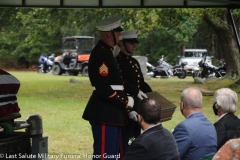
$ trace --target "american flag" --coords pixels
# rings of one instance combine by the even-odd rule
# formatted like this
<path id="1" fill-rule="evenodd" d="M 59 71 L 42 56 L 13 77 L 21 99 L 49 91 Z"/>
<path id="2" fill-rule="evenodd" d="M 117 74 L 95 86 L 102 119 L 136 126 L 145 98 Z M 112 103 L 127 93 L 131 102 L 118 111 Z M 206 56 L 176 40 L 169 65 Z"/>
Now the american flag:
<path id="1" fill-rule="evenodd" d="M 20 82 L 17 78 L 5 71 L 1 69 L 0 70 L 0 116 L 4 116 L 9 114 L 19 112 L 20 110 L 19 106 L 18 108 L 17 96 L 16 96 L 19 90 L 20 86 Z"/>

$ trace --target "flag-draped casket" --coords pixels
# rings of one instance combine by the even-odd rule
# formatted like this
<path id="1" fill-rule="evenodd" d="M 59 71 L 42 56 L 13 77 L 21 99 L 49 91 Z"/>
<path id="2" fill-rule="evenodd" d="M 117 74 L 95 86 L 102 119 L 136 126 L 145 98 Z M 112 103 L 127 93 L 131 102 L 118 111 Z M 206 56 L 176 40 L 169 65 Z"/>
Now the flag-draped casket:
<path id="1" fill-rule="evenodd" d="M 31 144 L 30 137 L 24 132 L 11 132 L 13 123 L 11 122 L 16 118 L 17 118 L 21 117 L 20 112 L 19 114 L 20 109 L 18 106 L 17 98 L 16 96 L 19 90 L 20 86 L 20 81 L 15 77 L 9 73 L 1 69 L 0 70 L 0 125 L 4 130 L 5 131 L 0 133 L 0 152 L 1 154 L 7 156 L 5 155 L 10 155 L 10 159 L 18 159 L 19 156 L 14 157 L 12 156 L 11 158 L 11 155 L 30 155 L 31 151 Z M 30 159 L 28 158 L 22 158 L 25 159 Z M 6 156 L 5 158 L 2 159 L 6 159 Z"/>
<path id="2" fill-rule="evenodd" d="M 0 70 L 0 117 L 3 116 L 10 114 L 15 113 L 20 111 L 20 107 L 19 109 L 18 104 L 16 94 L 18 93 L 20 86 L 20 82 L 17 78 L 5 71 L 1 69 Z"/>

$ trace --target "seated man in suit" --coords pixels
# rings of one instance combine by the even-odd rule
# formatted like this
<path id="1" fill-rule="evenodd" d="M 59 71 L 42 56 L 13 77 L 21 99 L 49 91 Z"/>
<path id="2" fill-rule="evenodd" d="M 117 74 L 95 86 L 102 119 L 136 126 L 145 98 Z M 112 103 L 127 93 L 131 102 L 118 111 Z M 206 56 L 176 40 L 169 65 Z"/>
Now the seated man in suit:
<path id="1" fill-rule="evenodd" d="M 240 119 L 236 116 L 233 113 L 237 111 L 238 103 L 238 98 L 236 93 L 230 89 L 228 88 L 222 88 L 215 91 L 214 96 L 214 101 L 213 110 L 215 115 L 219 116 L 218 120 L 214 125 L 216 129 L 217 133 L 218 141 L 218 149 L 222 147 L 229 139 L 240 137 Z"/>
<path id="2" fill-rule="evenodd" d="M 179 156 L 177 146 L 173 136 L 168 130 L 164 128 L 160 122 L 161 116 L 161 107 L 159 102 L 153 99 L 147 98 L 145 98 L 139 102 L 139 105 L 137 109 L 138 115 L 137 114 L 138 120 L 138 122 L 141 127 L 143 131 L 143 133 L 134 140 L 124 157 L 124 160 L 155 160 L 159 159 L 166 160 L 179 160 Z"/>
<path id="3" fill-rule="evenodd" d="M 183 115 L 186 119 L 175 127 L 173 134 L 177 143 L 180 155 L 180 159 L 187 160 L 197 160 L 205 156 L 214 155 L 217 151 L 217 136 L 216 131 L 213 124 L 203 115 L 202 110 L 202 94 L 198 89 L 194 88 L 187 88 L 182 92 L 181 97 L 180 110 Z"/>

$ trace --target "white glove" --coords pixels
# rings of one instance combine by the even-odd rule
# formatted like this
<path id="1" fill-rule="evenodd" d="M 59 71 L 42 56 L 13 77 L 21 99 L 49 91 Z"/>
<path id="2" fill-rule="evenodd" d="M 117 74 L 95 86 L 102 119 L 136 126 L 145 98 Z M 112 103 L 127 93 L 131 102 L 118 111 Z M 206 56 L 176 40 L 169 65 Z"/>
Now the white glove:
<path id="1" fill-rule="evenodd" d="M 127 103 L 128 108 L 133 108 L 134 104 L 134 101 L 132 97 L 128 96 L 127 95 L 128 99 L 128 105 Z"/>
<path id="2" fill-rule="evenodd" d="M 118 55 L 121 49 L 116 45 L 112 48 L 114 49 L 112 50 L 114 58 Z"/>
<path id="3" fill-rule="evenodd" d="M 132 112 L 129 112 L 128 117 L 129 115 L 129 118 L 137 122 L 137 117 L 138 113 L 134 111 L 130 111 Z"/>
<path id="4" fill-rule="evenodd" d="M 140 89 L 139 92 L 137 96 L 141 101 L 143 98 L 148 98 L 146 94 L 144 94 Z"/>

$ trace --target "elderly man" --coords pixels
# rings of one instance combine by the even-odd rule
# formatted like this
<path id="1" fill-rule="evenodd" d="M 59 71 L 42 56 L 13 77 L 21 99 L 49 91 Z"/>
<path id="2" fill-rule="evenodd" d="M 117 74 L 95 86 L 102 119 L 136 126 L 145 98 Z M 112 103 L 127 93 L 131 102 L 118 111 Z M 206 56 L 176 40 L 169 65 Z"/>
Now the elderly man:
<path id="1" fill-rule="evenodd" d="M 180 110 L 183 115 L 186 119 L 175 127 L 173 134 L 177 143 L 180 156 L 180 159 L 187 160 L 197 160 L 203 157 L 216 154 L 217 148 L 217 136 L 216 131 L 212 123 L 203 115 L 202 110 L 202 94 L 198 89 L 194 88 L 188 88 L 183 91 L 181 95 Z"/>
<path id="2" fill-rule="evenodd" d="M 228 140 L 235 138 L 240 137 L 240 119 L 236 116 L 233 114 L 237 111 L 238 103 L 238 97 L 236 93 L 230 89 L 228 88 L 223 88 L 216 90 L 214 94 L 214 103 L 213 108 L 214 114 L 218 116 L 218 120 L 214 125 L 216 129 L 217 133 L 218 141 L 218 149 L 222 147 Z"/>

